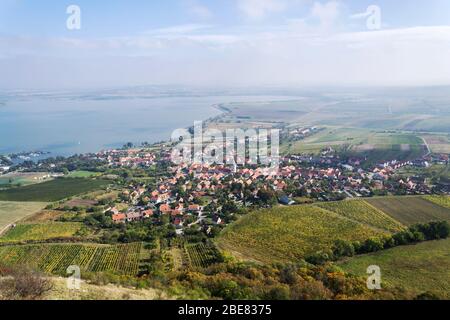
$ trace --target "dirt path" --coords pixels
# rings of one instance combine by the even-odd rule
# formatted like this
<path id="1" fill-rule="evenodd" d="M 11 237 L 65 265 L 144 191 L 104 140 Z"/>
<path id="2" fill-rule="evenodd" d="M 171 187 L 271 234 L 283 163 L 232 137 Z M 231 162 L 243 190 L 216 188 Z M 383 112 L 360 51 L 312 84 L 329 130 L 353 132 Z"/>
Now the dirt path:
<path id="1" fill-rule="evenodd" d="M 428 151 L 428 153 L 423 156 L 425 157 L 429 156 L 432 152 L 432 151 L 428 143 L 424 137 L 421 137 L 422 141 L 423 139 L 424 144 L 426 147 Z"/>
<path id="2" fill-rule="evenodd" d="M 7 230 L 8 231 L 12 225 L 13 224 L 10 224 L 4 227 L 4 228 L 0 230 L 0 237 L 3 236 L 4 232 L 5 234 Z"/>

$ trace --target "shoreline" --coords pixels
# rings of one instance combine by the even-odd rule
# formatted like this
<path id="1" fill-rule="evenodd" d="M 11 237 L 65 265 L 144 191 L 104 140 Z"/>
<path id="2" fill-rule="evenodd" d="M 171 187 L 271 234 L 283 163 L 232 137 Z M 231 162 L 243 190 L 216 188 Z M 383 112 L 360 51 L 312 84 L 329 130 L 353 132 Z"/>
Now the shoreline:
<path id="1" fill-rule="evenodd" d="M 122 147 L 103 149 L 97 149 L 96 151 L 81 153 L 73 153 L 65 155 L 59 154 L 54 153 L 50 151 L 38 151 L 43 154 L 36 159 L 27 159 L 20 162 L 16 162 L 12 165 L 18 165 L 26 161 L 30 161 L 37 162 L 48 159 L 54 157 L 61 157 L 68 158 L 72 157 L 76 155 L 84 155 L 95 154 L 99 152 L 119 149 L 123 149 L 123 145 Z M 202 120 L 205 125 L 214 121 L 218 121 L 224 116 L 233 112 L 225 107 L 224 108 L 224 103 L 216 103 L 209 106 L 211 107 L 209 108 L 217 110 L 221 112 L 219 115 L 209 117 L 209 118 Z M 27 154 L 31 154 L 36 152 L 34 151 L 23 151 L 7 154 L 0 154 L 0 156 L 11 157 L 12 155 Z M 155 146 L 155 145 L 163 143 L 170 143 L 170 138 L 150 143 L 149 147 Z M 186 126 L 185 129 L 188 129 L 193 126 Z M 135 148 L 140 148 L 140 146 L 135 146 Z"/>
<path id="2" fill-rule="evenodd" d="M 62 146 L 58 143 L 55 149 L 51 143 L 51 141 L 47 143 L 47 147 L 43 146 L 32 146 L 27 150 L 41 150 L 51 153 L 43 157 L 39 157 L 39 159 L 29 159 L 33 162 L 59 156 L 66 158 L 76 155 L 89 154 L 96 153 L 103 150 L 121 149 L 123 145 L 129 142 L 133 142 L 137 145 L 147 140 L 150 144 L 154 144 L 158 142 L 163 142 L 170 141 L 170 132 L 166 133 L 158 127 L 154 128 L 156 132 L 150 132 L 153 130 L 147 130 L 150 136 L 156 136 L 155 139 L 148 139 L 148 137 L 143 137 L 139 138 L 139 134 L 133 133 L 134 129 L 139 129 L 130 125 L 130 130 L 113 139 L 117 141 L 110 142 L 98 143 L 98 146 L 86 146 L 86 149 L 82 148 L 76 148 L 79 144 L 79 137 L 68 137 L 67 141 L 73 141 L 66 143 Z M 198 118 L 206 124 L 216 121 L 220 121 L 224 117 L 233 113 L 233 111 L 227 107 L 230 103 L 252 101 L 258 101 L 262 99 L 258 94 L 257 96 L 250 94 L 247 95 L 243 94 L 238 96 L 218 95 L 209 95 L 205 97 L 208 98 L 207 104 L 203 104 L 200 100 L 200 106 L 205 109 L 199 112 Z M 23 153 L 24 149 L 18 151 L 14 145 L 10 147 L 5 147 L 3 151 L 0 151 L 0 155 Z M 192 128 L 193 122 L 198 119 L 193 119 L 191 124 L 179 124 L 173 123 L 173 130 L 180 128 Z M 272 101 L 283 100 L 293 97 L 288 97 L 284 95 L 272 96 L 267 97 L 267 101 Z M 185 111 L 191 114 L 197 112 L 196 103 L 195 99 L 191 101 L 193 106 L 190 110 Z M 217 114 L 208 116 L 203 113 L 219 113 Z M 170 130 L 170 124 L 164 128 Z M 141 141 L 134 141 L 135 136 Z M 119 140 L 125 136 L 124 141 Z M 91 134 L 95 137 L 95 131 Z M 31 153 L 31 151 L 26 151 L 25 153 Z M 170 113 L 165 117 L 170 117 Z M 149 129 L 145 127 L 141 129 Z M 108 128 L 113 130 L 113 127 Z M 164 117 L 162 121 L 164 124 Z"/>

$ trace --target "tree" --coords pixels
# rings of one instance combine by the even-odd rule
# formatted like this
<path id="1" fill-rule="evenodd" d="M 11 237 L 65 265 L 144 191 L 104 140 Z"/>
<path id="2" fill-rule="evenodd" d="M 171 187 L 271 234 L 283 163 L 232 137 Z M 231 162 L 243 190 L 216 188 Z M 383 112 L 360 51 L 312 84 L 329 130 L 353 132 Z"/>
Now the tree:
<path id="1" fill-rule="evenodd" d="M 330 290 L 326 288 L 322 282 L 315 280 L 311 279 L 310 281 L 302 281 L 294 285 L 291 289 L 291 300 L 327 300 L 332 298 L 333 294 Z"/>
<path id="2" fill-rule="evenodd" d="M 269 190 L 260 189 L 257 194 L 258 197 L 261 202 L 267 205 L 274 205 L 278 202 L 276 194 L 273 191 Z"/>
<path id="3" fill-rule="evenodd" d="M 441 221 L 443 222 L 438 222 L 436 230 L 439 237 L 439 239 L 445 239 L 449 237 L 450 235 L 450 225 L 448 221 Z"/>
<path id="4" fill-rule="evenodd" d="M 418 231 L 413 231 L 412 234 L 413 237 L 412 238 L 413 242 L 422 242 L 426 240 L 425 236 L 422 232 Z"/>
<path id="5" fill-rule="evenodd" d="M 434 240 L 445 239 L 449 237 L 450 233 L 450 224 L 446 221 L 442 221 L 438 222 L 432 222 L 425 224 L 417 224 L 409 228 L 410 233 L 421 233 L 425 239 L 418 241 L 429 240 Z"/>
<path id="6" fill-rule="evenodd" d="M 219 226 L 214 225 L 214 226 L 211 227 L 210 232 L 208 236 L 211 238 L 214 238 L 218 236 L 222 230 L 223 229 Z"/>
<path id="7" fill-rule="evenodd" d="M 280 270 L 280 276 L 279 274 L 280 280 L 281 282 L 290 285 L 292 285 L 296 283 L 300 280 L 300 276 L 297 273 L 297 267 L 294 265 L 288 265 L 286 266 Z"/>
<path id="8" fill-rule="evenodd" d="M 236 281 L 228 279 L 224 279 L 218 275 L 211 281 L 209 288 L 211 292 L 213 297 L 223 298 L 225 300 L 231 300 L 246 299 L 245 294 L 242 289 Z"/>
<path id="9" fill-rule="evenodd" d="M 377 238 L 370 238 L 364 242 L 361 248 L 362 251 L 366 253 L 374 252 L 382 250 L 384 248 L 384 244 L 382 240 Z"/>
<path id="10" fill-rule="evenodd" d="M 331 260 L 332 260 L 333 256 L 333 253 L 330 251 L 326 250 L 324 251 L 320 251 L 306 257 L 305 260 L 309 263 L 316 265 L 322 265 Z"/>
<path id="11" fill-rule="evenodd" d="M 144 230 L 140 229 L 130 229 L 126 231 L 119 237 L 119 241 L 126 243 L 138 242 L 147 240 L 147 234 Z"/>
<path id="12" fill-rule="evenodd" d="M 342 240 L 338 240 L 334 242 L 333 249 L 332 248 L 333 252 L 335 258 L 344 257 L 350 257 L 355 255 L 355 249 L 352 243 L 348 241 Z"/>
<path id="13" fill-rule="evenodd" d="M 264 299 L 269 300 L 289 300 L 290 296 L 290 291 L 288 286 L 286 285 L 273 285 L 264 296 Z"/>
<path id="14" fill-rule="evenodd" d="M 395 234 L 394 236 L 393 234 L 393 238 L 395 241 L 395 243 L 397 246 L 409 244 L 414 237 L 414 236 L 411 231 L 407 230 Z"/>
<path id="15" fill-rule="evenodd" d="M 130 149 L 134 147 L 134 144 L 131 142 L 126 143 L 123 147 L 125 149 Z"/>
<path id="16" fill-rule="evenodd" d="M 395 241 L 392 237 L 389 236 L 384 239 L 384 249 L 387 249 L 392 248 L 396 246 L 396 242 Z"/>
<path id="17" fill-rule="evenodd" d="M 239 209 L 236 204 L 232 201 L 227 201 L 222 207 L 222 212 L 223 214 L 232 213 L 236 213 L 238 210 Z"/>

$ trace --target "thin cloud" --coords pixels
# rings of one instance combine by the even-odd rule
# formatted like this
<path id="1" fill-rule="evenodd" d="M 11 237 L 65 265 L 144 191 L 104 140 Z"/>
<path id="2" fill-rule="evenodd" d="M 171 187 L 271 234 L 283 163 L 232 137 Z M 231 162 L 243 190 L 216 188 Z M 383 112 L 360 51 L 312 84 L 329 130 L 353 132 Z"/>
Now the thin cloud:
<path id="1" fill-rule="evenodd" d="M 190 34 L 199 31 L 207 29 L 209 29 L 213 26 L 209 25 L 203 24 L 183 24 L 185 25 L 180 25 L 172 26 L 164 28 L 155 29 L 147 31 L 143 34 L 154 35 L 164 35 L 185 34 Z"/>
<path id="2" fill-rule="evenodd" d="M 361 12 L 363 13 L 358 13 L 350 15 L 350 18 L 353 19 L 360 19 L 368 17 L 371 14 L 368 12 Z"/>
<path id="3" fill-rule="evenodd" d="M 261 19 L 272 13 L 276 13 L 283 12 L 287 7 L 286 1 L 282 0 L 238 0 L 238 7 L 242 13 L 251 19 Z"/>
<path id="4" fill-rule="evenodd" d="M 214 15 L 210 9 L 206 6 L 196 1 L 189 1 L 188 6 L 188 11 L 195 16 L 202 19 L 209 19 L 213 18 Z"/>
<path id="5" fill-rule="evenodd" d="M 315 2 L 311 11 L 311 16 L 318 19 L 319 20 L 321 25 L 324 26 L 332 26 L 339 16 L 340 12 L 339 13 L 340 5 L 337 1 L 331 1 L 324 4 L 323 4 L 319 2 Z"/>
<path id="6" fill-rule="evenodd" d="M 419 85 L 450 84 L 450 26 L 417 27 L 355 32 L 340 32 L 334 28 L 322 28 L 342 18 L 342 13 L 335 1 L 320 4 L 316 2 L 302 18 L 286 20 L 285 23 L 271 25 L 259 23 L 228 27 L 204 24 L 185 24 L 151 30 L 134 36 L 97 38 L 72 38 L 0 37 L 0 69 L 3 75 L 0 79 L 0 87 L 29 86 L 40 86 L 117 85 L 155 83 L 160 84 L 207 85 L 292 85 Z M 252 13 L 254 17 L 264 17 L 274 10 L 264 6 Z"/>

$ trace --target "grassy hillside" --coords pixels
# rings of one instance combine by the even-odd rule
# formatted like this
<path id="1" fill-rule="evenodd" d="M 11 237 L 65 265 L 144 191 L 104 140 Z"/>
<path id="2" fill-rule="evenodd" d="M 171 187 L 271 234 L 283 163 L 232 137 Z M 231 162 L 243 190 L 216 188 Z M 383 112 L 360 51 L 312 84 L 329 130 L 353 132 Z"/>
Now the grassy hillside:
<path id="1" fill-rule="evenodd" d="M 370 237 L 387 234 L 368 226 L 346 218 L 338 214 L 313 206 L 296 206 L 294 207 L 279 207 L 268 210 L 257 211 L 245 216 L 239 221 L 225 229 L 219 238 L 218 243 L 220 247 L 233 253 L 245 259 L 251 259 L 263 262 L 280 262 L 295 261 L 315 252 L 328 248 L 338 239 L 356 241 L 363 241 Z"/>
<path id="2" fill-rule="evenodd" d="M 62 211 L 52 210 L 41 210 L 32 215 L 27 217 L 28 218 L 21 220 L 25 223 L 37 223 L 52 222 L 56 221 L 66 213 Z"/>
<path id="3" fill-rule="evenodd" d="M 427 197 L 423 197 L 427 200 L 437 204 L 437 205 L 450 209 L 450 196 L 425 196 Z"/>
<path id="4" fill-rule="evenodd" d="M 46 206 L 46 203 L 38 202 L 8 202 L 0 201 L 0 232 L 8 225 L 40 211 L 40 210 Z"/>
<path id="5" fill-rule="evenodd" d="M 107 285 L 98 285 L 84 281 L 81 282 L 81 286 L 82 290 L 70 290 L 67 286 L 67 278 L 56 278 L 57 277 L 51 279 L 54 286 L 51 291 L 46 294 L 44 298 L 46 300 L 83 300 L 81 301 L 89 300 L 114 300 L 118 301 L 129 300 L 158 300 L 175 299 L 179 297 L 170 296 L 165 292 L 160 289 L 155 289 L 151 288 L 138 290 L 111 284 Z"/>
<path id="6" fill-rule="evenodd" d="M 427 291 L 435 291 L 450 299 L 450 239 L 446 240 L 434 241 L 421 243 L 417 245 L 399 247 L 372 254 L 352 258 L 338 264 L 346 271 L 361 276 L 367 277 L 366 271 L 368 266 L 373 265 L 381 266 L 382 280 L 384 286 L 397 286 L 406 288 L 421 293 Z"/>
<path id="7" fill-rule="evenodd" d="M 0 243 L 12 242 L 31 241 L 40 241 L 57 238 L 65 238 L 74 236 L 83 229 L 83 224 L 79 223 L 47 223 L 45 224 L 20 224 L 6 233 L 5 235 L 0 238 Z"/>
<path id="8" fill-rule="evenodd" d="M 0 201 L 21 201 L 44 202 L 52 202 L 57 201 L 79 194 L 87 192 L 106 186 L 109 182 L 105 180 L 99 180 L 71 178 L 61 178 L 39 184 L 0 191 Z"/>
<path id="9" fill-rule="evenodd" d="M 450 209 L 442 207 L 432 202 L 420 197 L 387 197 L 383 198 L 377 198 L 369 199 L 366 201 L 378 209 L 389 215 L 396 220 L 408 226 L 413 224 L 434 221 L 446 220 L 450 222 Z"/>
<path id="10" fill-rule="evenodd" d="M 361 200 L 353 200 L 351 201 L 346 201 L 317 204 L 317 206 L 327 210 L 332 211 L 346 217 L 367 225 L 391 232 L 397 232 L 402 230 L 403 226 L 398 222 L 366 202 Z"/>

